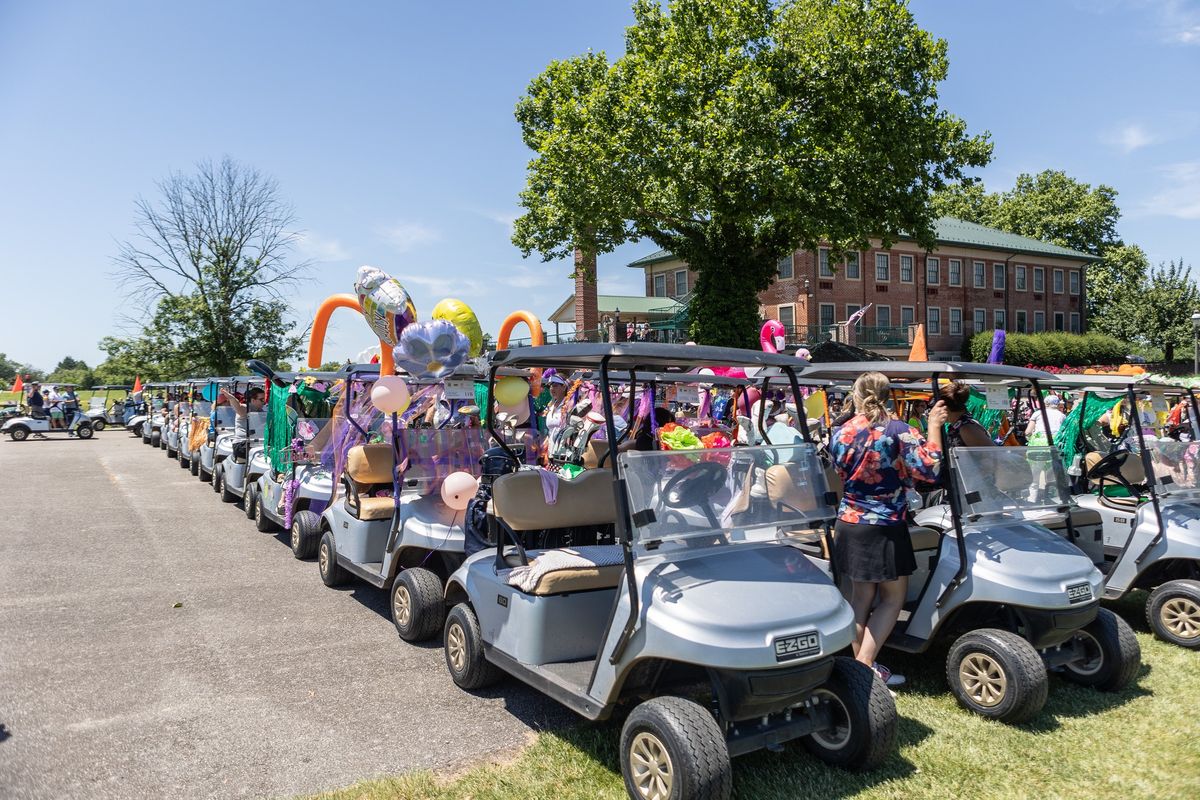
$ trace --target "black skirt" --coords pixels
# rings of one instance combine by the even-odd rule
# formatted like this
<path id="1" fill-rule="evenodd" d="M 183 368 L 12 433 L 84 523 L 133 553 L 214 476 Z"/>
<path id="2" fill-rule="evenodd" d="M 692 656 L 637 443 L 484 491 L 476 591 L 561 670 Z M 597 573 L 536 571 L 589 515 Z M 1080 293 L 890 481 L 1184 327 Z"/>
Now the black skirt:
<path id="1" fill-rule="evenodd" d="M 889 581 L 912 574 L 916 569 L 916 561 L 907 524 L 874 525 L 858 524 L 838 520 L 835 527 L 834 559 L 839 573 L 857 582 L 871 583 Z"/>

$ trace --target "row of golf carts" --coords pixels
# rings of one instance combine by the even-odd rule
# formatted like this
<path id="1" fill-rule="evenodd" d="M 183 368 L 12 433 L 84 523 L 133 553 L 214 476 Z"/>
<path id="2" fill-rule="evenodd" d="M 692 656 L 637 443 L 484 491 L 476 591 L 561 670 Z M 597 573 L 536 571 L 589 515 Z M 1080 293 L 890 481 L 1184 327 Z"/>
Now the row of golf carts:
<path id="1" fill-rule="evenodd" d="M 511 675 L 592 721 L 623 716 L 619 758 L 627 790 L 633 798 L 710 798 L 730 795 L 730 757 L 799 740 L 818 759 L 848 769 L 874 769 L 895 750 L 897 715 L 894 699 L 873 671 L 847 656 L 856 632 L 846 586 L 830 558 L 840 484 L 825 451 L 826 426 L 801 413 L 788 423 L 768 419 L 760 402 L 749 445 L 695 450 L 639 450 L 622 447 L 634 428 L 619 409 L 704 383 L 738 394 L 753 386 L 764 396 L 779 392 L 798 409 L 810 393 L 841 387 L 869 368 L 887 373 L 899 392 L 966 379 L 982 393 L 1022 401 L 1050 389 L 1069 389 L 1089 402 L 1137 408 L 1147 393 L 1188 400 L 1191 420 L 1200 419 L 1194 396 L 1184 389 L 1099 377 L 1062 378 L 1027 369 L 981 364 L 896 362 L 811 365 L 786 355 L 723 348 L 631 343 L 557 345 L 509 350 L 440 381 L 408 380 L 414 406 L 401 414 L 381 414 L 369 402 L 379 367 L 361 364 L 338 373 L 278 374 L 255 362 L 253 377 L 196 380 L 162 387 L 164 404 L 129 428 L 207 481 L 225 502 L 239 502 L 260 531 L 287 529 L 295 558 L 316 558 L 320 577 L 330 587 L 357 579 L 390 592 L 392 617 L 401 639 L 416 642 L 442 634 L 449 676 L 463 689 L 479 690 Z M 1119 691 L 1137 678 L 1142 662 L 1130 625 L 1100 602 L 1149 589 L 1148 618 L 1156 635 L 1183 647 L 1200 647 L 1200 447 L 1194 429 L 1179 439 L 1161 439 L 1135 423 L 1126 447 L 1103 453 L 1089 430 L 1079 434 L 1085 453 L 1067 465 L 1057 447 L 947 447 L 940 482 L 915 501 L 910 530 L 919 565 L 889 647 L 917 655 L 946 643 L 946 682 L 964 709 L 1004 722 L 1021 723 L 1039 714 L 1052 686 L 1049 675 L 1102 691 Z M 545 444 L 525 413 L 495 413 L 498 382 L 532 379 L 550 367 L 591 390 L 570 414 L 594 422 L 575 469 L 547 471 L 533 466 Z M 230 407 L 214 403 L 221 387 L 242 391 L 253 384 L 269 389 L 265 411 L 250 413 L 239 436 Z M 696 374 L 700 368 L 744 369 L 733 377 Z M 467 471 L 479 481 L 455 483 Z"/>
<path id="2" fill-rule="evenodd" d="M 132 394 L 132 387 L 121 385 L 100 385 L 92 388 L 87 408 L 76 406 L 65 409 L 62 428 L 54 426 L 51 415 L 43 408 L 27 408 L 14 403 L 0 409 L 0 436 L 6 435 L 14 442 L 27 441 L 30 437 L 43 438 L 59 435 L 80 440 L 90 440 L 96 432 L 104 431 L 106 427 L 119 427 L 127 425 L 130 420 L 141 413 L 142 401 Z M 62 391 L 79 388 L 73 384 L 47 384 L 46 387 Z"/>

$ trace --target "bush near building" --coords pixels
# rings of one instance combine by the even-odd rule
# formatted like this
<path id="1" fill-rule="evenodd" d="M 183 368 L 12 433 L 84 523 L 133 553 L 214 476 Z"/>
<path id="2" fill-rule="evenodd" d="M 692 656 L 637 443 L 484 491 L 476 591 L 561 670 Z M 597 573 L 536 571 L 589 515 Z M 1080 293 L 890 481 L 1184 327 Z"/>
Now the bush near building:
<path id="1" fill-rule="evenodd" d="M 1030 334 L 1007 333 L 1003 363 L 1021 366 L 1088 366 L 1100 364 L 1122 364 L 1133 349 L 1131 345 L 1113 337 L 1096 333 L 1077 334 L 1062 332 L 1046 332 Z M 969 341 L 970 359 L 979 362 L 986 361 L 991 351 L 994 331 L 986 331 L 974 335 Z"/>

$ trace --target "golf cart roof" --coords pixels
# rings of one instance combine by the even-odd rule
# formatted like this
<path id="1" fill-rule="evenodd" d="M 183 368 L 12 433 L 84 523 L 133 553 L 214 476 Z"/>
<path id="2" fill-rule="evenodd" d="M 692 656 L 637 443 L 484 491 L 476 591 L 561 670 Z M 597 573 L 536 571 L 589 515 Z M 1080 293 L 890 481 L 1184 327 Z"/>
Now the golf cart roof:
<path id="1" fill-rule="evenodd" d="M 606 360 L 610 372 L 681 368 L 736 366 L 789 367 L 799 371 L 809 363 L 789 355 L 735 348 L 638 342 L 620 343 L 574 343 L 538 346 L 496 351 L 490 358 L 491 366 L 524 367 L 553 367 L 564 370 L 595 370 Z"/>
<path id="2" fill-rule="evenodd" d="M 1050 387 L 1082 390 L 1093 389 L 1123 389 L 1130 385 L 1145 383 L 1149 381 L 1148 375 L 1140 375 L 1136 376 L 1113 374 L 1061 374 L 1040 382 Z"/>
<path id="3" fill-rule="evenodd" d="M 745 378 L 686 372 L 640 372 L 635 372 L 635 378 L 638 383 L 660 382 L 678 384 L 707 384 L 717 386 L 752 386 L 762 382 L 757 378 Z M 628 373 L 615 373 L 610 376 L 610 382 L 615 384 L 628 383 Z M 593 380 L 598 379 L 599 375 L 597 371 L 590 371 L 583 374 L 584 380 Z"/>
<path id="4" fill-rule="evenodd" d="M 133 388 L 131 385 L 97 385 L 92 387 L 93 390 L 101 390 L 105 391 L 116 390 L 122 390 L 129 391 Z M 148 383 L 143 386 L 149 385 Z"/>
<path id="5" fill-rule="evenodd" d="M 968 362 L 937 362 L 880 361 L 876 362 L 834 362 L 809 365 L 804 372 L 803 378 L 817 377 L 835 380 L 856 379 L 858 375 L 868 371 L 879 372 L 892 379 L 903 379 L 926 378 L 935 373 L 952 376 L 988 377 L 1044 381 L 1051 381 L 1055 376 L 1046 372 L 1015 366 Z"/>

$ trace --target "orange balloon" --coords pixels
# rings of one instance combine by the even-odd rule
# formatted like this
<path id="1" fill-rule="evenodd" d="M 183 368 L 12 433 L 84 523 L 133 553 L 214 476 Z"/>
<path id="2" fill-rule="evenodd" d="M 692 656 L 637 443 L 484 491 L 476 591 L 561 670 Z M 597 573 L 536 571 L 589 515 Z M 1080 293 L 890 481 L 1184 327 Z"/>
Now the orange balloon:
<path id="1" fill-rule="evenodd" d="M 362 314 L 362 308 L 356 295 L 343 293 L 332 295 L 324 300 L 318 308 L 310 335 L 307 364 L 310 369 L 317 369 L 323 362 L 322 358 L 324 342 L 330 317 L 336 308 L 350 308 Z M 380 339 L 380 375 L 390 375 L 395 373 L 394 361 L 391 346 Z"/>
<path id="2" fill-rule="evenodd" d="M 523 310 L 519 310 L 512 313 L 503 321 L 498 333 L 497 346 L 499 350 L 507 349 L 511 332 L 519 323 L 524 323 L 530 330 L 532 347 L 544 345 L 544 338 L 539 318 L 530 312 Z M 530 374 L 531 392 L 536 398 L 542 391 L 542 369 L 531 369 Z"/>

